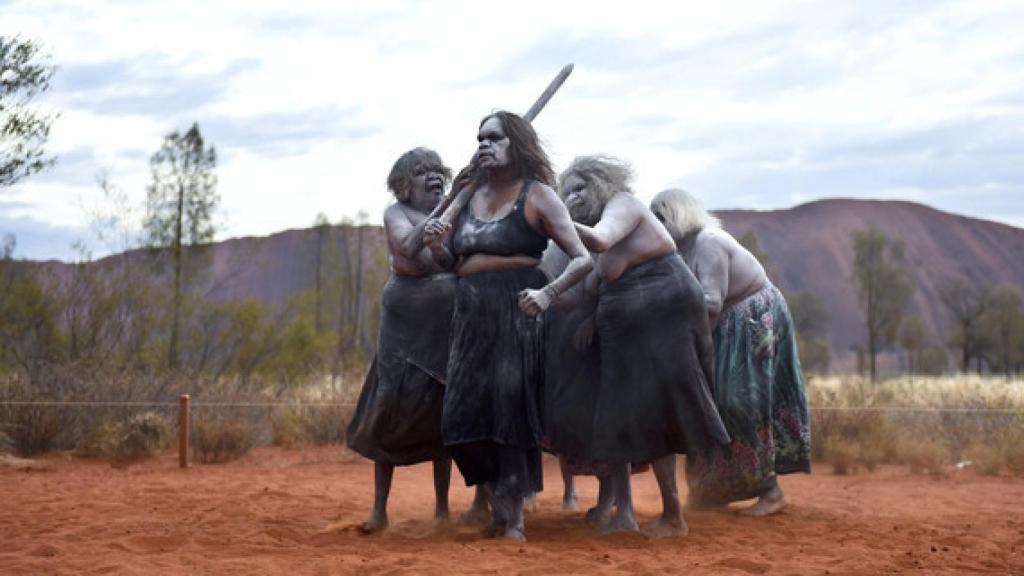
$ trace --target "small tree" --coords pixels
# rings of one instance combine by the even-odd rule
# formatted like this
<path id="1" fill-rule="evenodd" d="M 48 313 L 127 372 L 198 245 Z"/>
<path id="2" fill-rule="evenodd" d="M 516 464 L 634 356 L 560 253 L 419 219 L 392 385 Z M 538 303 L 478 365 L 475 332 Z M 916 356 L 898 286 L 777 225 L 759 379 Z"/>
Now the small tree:
<path id="1" fill-rule="evenodd" d="M 922 320 L 919 316 L 913 316 L 904 322 L 900 332 L 899 340 L 901 345 L 907 353 L 908 365 L 909 372 L 913 374 L 921 371 L 922 359 L 922 354 L 924 349 L 926 337 L 926 332 L 924 324 Z"/>
<path id="2" fill-rule="evenodd" d="M 909 275 L 903 266 L 904 244 L 899 240 L 891 241 L 875 228 L 854 231 L 853 238 L 855 256 L 854 267 L 854 277 L 858 286 L 858 296 L 864 311 L 867 334 L 867 351 L 872 382 L 877 378 L 876 355 L 882 346 L 891 345 L 896 339 L 903 314 L 913 289 Z"/>
<path id="3" fill-rule="evenodd" d="M 324 331 L 324 292 L 325 278 L 324 245 L 330 234 L 330 224 L 326 215 L 320 211 L 314 220 L 315 238 L 317 244 L 315 250 L 315 269 L 314 288 L 315 300 L 314 321 L 315 329 L 318 334 Z"/>
<path id="4" fill-rule="evenodd" d="M 981 319 L 982 330 L 987 333 L 987 337 L 983 338 L 990 353 L 990 363 L 994 369 L 1000 369 L 1008 379 L 1015 362 L 1015 355 L 1024 348 L 1024 311 L 1020 294 L 1014 286 L 1001 285 L 994 288 L 988 295 L 986 309 Z"/>
<path id="5" fill-rule="evenodd" d="M 979 356 L 983 347 L 984 334 L 981 328 L 981 320 L 988 307 L 990 300 L 988 287 L 970 283 L 962 277 L 946 278 L 946 281 L 939 286 L 939 297 L 954 320 L 955 331 L 949 345 L 960 350 L 960 368 L 962 372 L 968 372 L 971 360 Z"/>
<path id="6" fill-rule="evenodd" d="M 34 98 L 47 90 L 55 70 L 39 52 L 40 48 L 35 42 L 18 37 L 8 37 L 0 35 L 0 187 L 8 186 L 53 164 L 55 159 L 44 154 L 43 147 L 48 137 L 54 116 L 42 113 L 30 104 Z"/>
<path id="7" fill-rule="evenodd" d="M 195 122 L 185 134 L 175 131 L 165 136 L 162 147 L 150 158 L 152 181 L 147 191 L 147 213 L 144 224 L 149 246 L 156 249 L 169 249 L 173 267 L 173 285 L 171 309 L 171 327 L 167 364 L 172 369 L 177 367 L 181 316 L 185 289 L 195 277 L 205 256 L 203 248 L 213 241 L 216 231 L 212 218 L 219 199 L 216 190 L 216 155 L 213 146 L 206 147 L 198 126 Z"/>
<path id="8" fill-rule="evenodd" d="M 800 359 L 803 369 L 809 372 L 823 373 L 828 371 L 830 363 L 830 354 L 827 342 L 830 320 L 829 313 L 821 299 L 811 291 L 803 291 L 786 295 L 786 300 L 790 309 L 797 335 Z"/>

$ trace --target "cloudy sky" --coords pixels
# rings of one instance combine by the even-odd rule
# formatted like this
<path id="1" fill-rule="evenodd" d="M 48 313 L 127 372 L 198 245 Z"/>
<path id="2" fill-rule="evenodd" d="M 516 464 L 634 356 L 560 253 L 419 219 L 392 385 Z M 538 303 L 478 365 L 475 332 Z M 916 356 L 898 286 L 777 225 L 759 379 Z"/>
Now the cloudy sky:
<path id="1" fill-rule="evenodd" d="M 90 214 L 112 211 L 139 217 L 149 179 L 149 159 L 166 133 L 196 123 L 218 152 L 221 239 L 309 226 L 320 211 L 334 221 L 364 212 L 376 223 L 390 199 L 383 181 L 397 155 L 418 144 L 433 147 L 456 169 L 473 153 L 477 121 L 495 107 L 524 112 L 563 64 L 575 62 L 575 72 L 535 123 L 559 169 L 578 154 L 607 152 L 634 163 L 637 193 L 646 200 L 665 187 L 684 186 L 714 208 L 778 209 L 825 197 L 908 199 L 949 211 L 1024 226 L 1024 2 L 782 2 L 608 2 L 514 2 L 497 18 L 499 4 L 474 2 L 174 2 L 0 1 L 0 34 L 33 38 L 45 46 L 58 70 L 42 104 L 60 113 L 47 149 L 59 157 L 56 167 L 0 192 L 0 234 L 16 234 L 19 257 L 73 259 L 77 240 L 98 256 L 124 246 L 124 240 L 98 239 L 89 227 Z M 120 210 L 109 204 L 95 182 L 103 173 L 125 196 Z"/>

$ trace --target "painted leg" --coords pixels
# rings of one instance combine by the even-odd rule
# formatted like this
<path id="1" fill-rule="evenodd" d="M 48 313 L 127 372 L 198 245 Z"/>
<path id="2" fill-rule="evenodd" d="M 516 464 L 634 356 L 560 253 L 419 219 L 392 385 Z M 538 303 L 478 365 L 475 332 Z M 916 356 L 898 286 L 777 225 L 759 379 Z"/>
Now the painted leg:
<path id="1" fill-rule="evenodd" d="M 505 497 L 500 499 L 504 501 L 504 507 L 508 514 L 503 538 L 519 542 L 525 542 L 524 511 L 524 498 L 520 497 Z"/>
<path id="2" fill-rule="evenodd" d="M 379 532 L 388 527 L 386 508 L 392 482 L 394 466 L 376 461 L 374 471 L 374 487 L 375 491 L 373 508 L 368 519 L 359 527 L 359 531 L 364 534 L 371 534 Z"/>
<path id="3" fill-rule="evenodd" d="M 480 486 L 482 491 L 485 493 L 488 500 L 491 512 L 490 517 L 490 522 L 483 530 L 483 534 L 488 537 L 496 537 L 504 533 L 508 522 L 509 512 L 505 498 L 500 498 L 494 495 L 494 487 L 492 483 L 488 483 Z"/>
<path id="4" fill-rule="evenodd" d="M 739 511 L 739 515 L 750 516 L 767 516 L 779 512 L 787 505 L 787 501 L 778 481 L 777 475 L 772 480 L 770 485 L 761 495 L 756 503 L 750 507 Z"/>
<path id="5" fill-rule="evenodd" d="M 452 463 L 451 459 L 446 458 L 433 461 L 433 465 L 435 496 L 435 512 L 434 516 L 435 522 L 447 522 L 449 518 L 449 504 L 448 497 L 451 474 L 451 467 Z"/>
<path id="6" fill-rule="evenodd" d="M 589 509 L 585 515 L 585 520 L 589 525 L 597 527 L 603 527 L 610 521 L 612 510 L 614 504 L 613 483 L 610 477 L 606 476 L 598 477 L 599 485 L 598 501 L 596 506 Z"/>
<path id="7" fill-rule="evenodd" d="M 605 533 L 614 532 L 637 531 L 638 527 L 633 508 L 631 492 L 631 484 L 630 463 L 615 466 L 611 476 L 615 501 L 616 513 L 607 526 L 603 531 Z"/>
<path id="8" fill-rule="evenodd" d="M 570 472 L 567 463 L 561 456 L 559 460 L 564 489 L 562 507 L 562 511 L 578 511 L 578 506 L 575 492 L 574 477 Z"/>
<path id="9" fill-rule="evenodd" d="M 661 518 L 645 531 L 650 535 L 656 537 L 674 537 L 683 536 L 688 533 L 688 527 L 682 514 L 678 492 L 676 470 L 676 457 L 673 453 L 656 460 L 652 463 L 654 472 L 661 494 L 663 502 L 663 512 Z"/>
<path id="10" fill-rule="evenodd" d="M 535 512 L 538 506 L 537 501 L 537 494 L 532 492 L 523 499 L 523 508 L 524 512 Z"/>
<path id="11" fill-rule="evenodd" d="M 486 488 L 482 485 L 476 485 L 475 494 L 470 509 L 460 515 L 458 523 L 473 526 L 481 526 L 486 524 L 490 521 L 491 517 L 489 502 L 489 497 Z"/>

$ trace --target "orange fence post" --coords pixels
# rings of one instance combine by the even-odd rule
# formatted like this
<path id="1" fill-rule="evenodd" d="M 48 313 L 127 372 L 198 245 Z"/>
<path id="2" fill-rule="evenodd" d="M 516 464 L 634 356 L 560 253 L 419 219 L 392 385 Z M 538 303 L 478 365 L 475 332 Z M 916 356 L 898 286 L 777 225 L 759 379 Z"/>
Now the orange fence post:
<path id="1" fill-rule="evenodd" d="M 188 468 L 189 427 L 189 404 L 190 398 L 188 394 L 181 394 L 179 401 L 179 466 L 182 468 Z"/>

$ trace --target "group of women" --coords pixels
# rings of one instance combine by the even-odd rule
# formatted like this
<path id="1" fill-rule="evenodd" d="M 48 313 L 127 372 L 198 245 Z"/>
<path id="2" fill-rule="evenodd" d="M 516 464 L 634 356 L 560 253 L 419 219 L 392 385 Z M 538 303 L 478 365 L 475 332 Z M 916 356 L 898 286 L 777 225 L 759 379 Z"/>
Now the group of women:
<path id="1" fill-rule="evenodd" d="M 809 470 L 809 433 L 806 402 L 788 309 L 761 266 L 686 193 L 675 189 L 659 194 L 647 208 L 629 190 L 630 168 L 611 157 L 579 157 L 558 180 L 532 126 L 516 114 L 500 111 L 486 116 L 479 125 L 477 150 L 469 166 L 454 178 L 435 152 L 419 147 L 399 157 L 387 181 L 396 201 L 383 215 L 393 274 L 384 289 L 379 347 L 348 430 L 348 446 L 375 462 L 375 502 L 363 531 L 375 532 L 387 527 L 386 505 L 394 467 L 433 460 L 437 519 L 446 519 L 451 458 L 476 495 L 467 519 L 491 514 L 486 534 L 524 541 L 524 501 L 543 489 L 542 448 L 560 455 L 569 489 L 572 473 L 595 474 L 602 480 L 599 503 L 586 517 L 610 530 L 638 530 L 632 509 L 629 474 L 651 463 L 664 499 L 664 515 L 649 531 L 661 535 L 686 533 L 675 485 L 675 454 L 686 453 L 690 506 L 717 507 L 740 499 L 759 498 L 748 513 L 770 514 L 785 505 L 776 475 Z"/>

